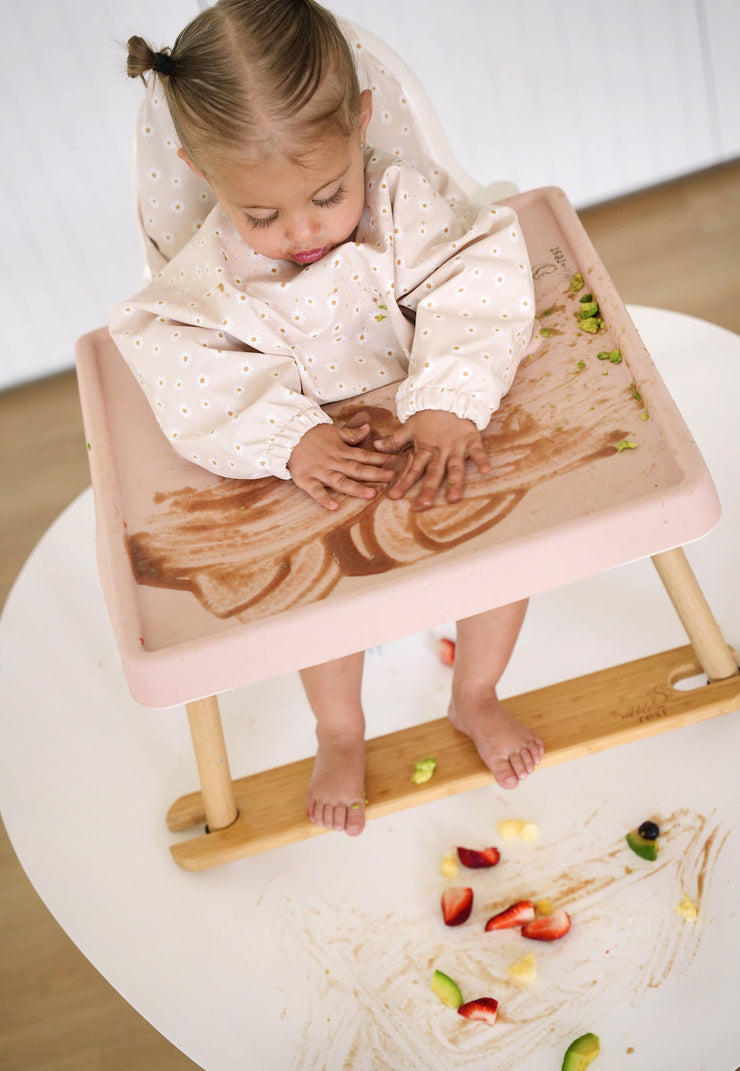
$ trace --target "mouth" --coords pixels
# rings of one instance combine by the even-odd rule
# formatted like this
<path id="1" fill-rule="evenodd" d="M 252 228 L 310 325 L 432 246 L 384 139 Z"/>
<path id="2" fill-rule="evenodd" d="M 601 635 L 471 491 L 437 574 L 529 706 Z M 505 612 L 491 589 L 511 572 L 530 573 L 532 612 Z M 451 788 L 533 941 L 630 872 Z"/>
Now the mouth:
<path id="1" fill-rule="evenodd" d="M 319 260 L 329 251 L 327 246 L 313 250 L 292 254 L 290 259 L 300 265 L 304 265 L 313 263 Z"/>

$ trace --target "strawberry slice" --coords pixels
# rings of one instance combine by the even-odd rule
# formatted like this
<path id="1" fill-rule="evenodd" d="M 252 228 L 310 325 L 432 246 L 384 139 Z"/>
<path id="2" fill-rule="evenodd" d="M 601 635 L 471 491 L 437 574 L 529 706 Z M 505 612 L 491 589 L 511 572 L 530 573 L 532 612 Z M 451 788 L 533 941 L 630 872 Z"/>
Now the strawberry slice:
<path id="1" fill-rule="evenodd" d="M 570 916 L 563 910 L 558 910 L 551 914 L 540 917 L 522 926 L 521 932 L 524 937 L 542 941 L 550 941 L 560 939 L 567 933 L 571 926 Z"/>
<path id="2" fill-rule="evenodd" d="M 485 925 L 485 931 L 491 931 L 519 927 L 535 920 L 536 914 L 534 905 L 531 900 L 523 900 L 515 903 L 490 918 Z"/>
<path id="3" fill-rule="evenodd" d="M 451 667 L 454 665 L 455 657 L 455 642 L 447 638 L 440 638 L 437 647 L 437 652 L 439 660 L 445 665 Z"/>
<path id="4" fill-rule="evenodd" d="M 467 921 L 471 913 L 473 902 L 473 890 L 469 887 L 449 887 L 442 892 L 441 903 L 442 911 L 445 924 L 449 926 L 461 925 Z"/>
<path id="5" fill-rule="evenodd" d="M 491 1025 L 495 1022 L 497 1014 L 498 1003 L 494 998 L 486 997 L 482 997 L 467 1002 L 461 1005 L 457 1010 L 459 1014 L 468 1019 L 473 1020 L 484 1021 Z"/>
<path id="6" fill-rule="evenodd" d="M 480 850 L 461 847 L 457 847 L 458 856 L 462 865 L 471 868 L 475 869 L 491 867 L 497 864 L 500 859 L 500 851 L 495 847 L 488 847 Z"/>

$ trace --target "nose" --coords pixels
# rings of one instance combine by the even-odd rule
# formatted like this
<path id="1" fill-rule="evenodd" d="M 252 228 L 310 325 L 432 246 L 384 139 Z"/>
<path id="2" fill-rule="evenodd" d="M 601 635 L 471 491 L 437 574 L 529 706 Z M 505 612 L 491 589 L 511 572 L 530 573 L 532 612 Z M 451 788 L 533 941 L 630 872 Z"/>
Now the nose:
<path id="1" fill-rule="evenodd" d="M 320 231 L 320 220 L 316 212 L 309 210 L 293 214 L 286 223 L 286 234 L 290 241 L 297 243 L 303 243 L 309 240 Z"/>

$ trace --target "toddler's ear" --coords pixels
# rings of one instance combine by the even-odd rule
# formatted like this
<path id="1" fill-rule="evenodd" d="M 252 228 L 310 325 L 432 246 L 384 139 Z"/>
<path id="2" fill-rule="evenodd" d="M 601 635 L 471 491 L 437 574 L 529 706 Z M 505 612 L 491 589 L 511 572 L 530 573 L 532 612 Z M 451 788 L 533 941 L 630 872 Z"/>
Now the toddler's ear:
<path id="1" fill-rule="evenodd" d="M 360 129 L 360 138 L 361 142 L 366 142 L 366 131 L 372 115 L 372 91 L 368 89 L 362 91 L 361 96 Z"/>
<path id="2" fill-rule="evenodd" d="M 189 168 L 197 175 L 205 180 L 206 177 L 202 171 L 193 163 L 187 155 L 181 146 L 177 151 L 177 156 L 186 163 Z"/>

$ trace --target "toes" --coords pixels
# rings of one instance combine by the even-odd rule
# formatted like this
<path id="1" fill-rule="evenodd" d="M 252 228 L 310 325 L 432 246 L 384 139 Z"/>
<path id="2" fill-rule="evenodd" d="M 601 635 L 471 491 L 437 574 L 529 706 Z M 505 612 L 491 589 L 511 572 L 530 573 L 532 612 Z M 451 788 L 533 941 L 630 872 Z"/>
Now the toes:
<path id="1" fill-rule="evenodd" d="M 525 758 L 524 757 L 525 751 L 523 748 L 521 752 L 514 752 L 509 755 L 509 762 L 518 780 L 523 780 L 527 775 L 527 767 Z"/>
<path id="2" fill-rule="evenodd" d="M 350 836 L 357 836 L 362 832 L 365 826 L 365 816 L 364 803 L 359 801 L 354 801 L 348 805 L 345 832 Z"/>
<path id="3" fill-rule="evenodd" d="M 536 766 L 540 763 L 544 755 L 545 748 L 544 743 L 539 737 L 535 737 L 528 743 L 528 749 Z"/>
<path id="4" fill-rule="evenodd" d="M 534 772 L 537 762 L 535 755 L 531 747 L 523 747 L 520 752 L 520 756 L 524 769 L 524 777 Z"/>
<path id="5" fill-rule="evenodd" d="M 503 760 L 492 765 L 491 770 L 498 785 L 505 789 L 513 789 L 518 785 L 519 779 L 510 761 Z"/>
<path id="6" fill-rule="evenodd" d="M 529 747 L 522 747 L 519 751 L 511 753 L 506 759 L 493 764 L 492 771 L 496 781 L 503 788 L 510 789 L 514 788 L 523 780 L 532 774 L 541 760 L 544 750 L 539 750 L 534 744 Z"/>
<path id="7" fill-rule="evenodd" d="M 324 803 L 317 801 L 307 807 L 307 816 L 313 823 L 333 831 L 344 831 L 350 836 L 357 836 L 362 832 L 365 826 L 364 802 L 354 801 L 349 804 L 340 803 L 336 804 Z"/>

